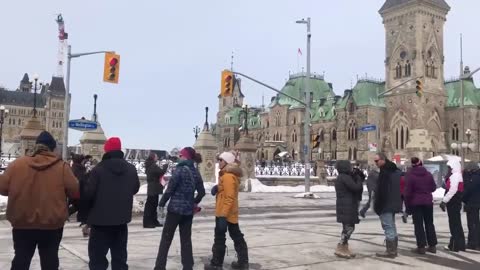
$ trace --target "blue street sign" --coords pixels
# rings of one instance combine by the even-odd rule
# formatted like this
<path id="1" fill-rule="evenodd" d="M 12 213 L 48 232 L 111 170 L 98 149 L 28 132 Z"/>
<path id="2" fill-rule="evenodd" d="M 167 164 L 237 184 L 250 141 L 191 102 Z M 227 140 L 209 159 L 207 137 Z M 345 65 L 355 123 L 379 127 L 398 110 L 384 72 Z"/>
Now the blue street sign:
<path id="1" fill-rule="evenodd" d="M 77 120 L 70 120 L 69 123 L 69 128 L 81 131 L 88 131 L 97 129 L 97 123 L 93 121 L 79 119 Z"/>
<path id="2" fill-rule="evenodd" d="M 368 132 L 375 131 L 376 129 L 376 125 L 365 125 L 361 127 L 360 130 L 360 131 L 364 132 Z"/>

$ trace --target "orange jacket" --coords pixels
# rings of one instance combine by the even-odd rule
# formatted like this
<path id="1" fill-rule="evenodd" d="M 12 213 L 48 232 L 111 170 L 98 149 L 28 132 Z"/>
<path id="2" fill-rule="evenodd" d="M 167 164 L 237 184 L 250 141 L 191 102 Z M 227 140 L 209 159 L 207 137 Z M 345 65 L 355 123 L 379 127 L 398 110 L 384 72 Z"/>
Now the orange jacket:
<path id="1" fill-rule="evenodd" d="M 216 198 L 216 217 L 225 217 L 229 223 L 238 224 L 239 209 L 238 198 L 240 182 L 240 179 L 242 175 L 242 170 L 238 165 L 233 163 L 227 165 L 221 170 L 219 175 L 218 192 Z"/>
<path id="2" fill-rule="evenodd" d="M 32 156 L 25 156 L 17 159 L 9 165 L 3 175 L 0 175 L 0 194 L 8 196 L 7 217 L 13 228 L 20 229 L 58 229 L 63 227 L 68 215 L 67 208 L 67 197 L 74 198 L 78 197 L 79 193 L 79 184 L 72 171 L 70 166 L 56 156 L 53 152 L 44 151 Z"/>

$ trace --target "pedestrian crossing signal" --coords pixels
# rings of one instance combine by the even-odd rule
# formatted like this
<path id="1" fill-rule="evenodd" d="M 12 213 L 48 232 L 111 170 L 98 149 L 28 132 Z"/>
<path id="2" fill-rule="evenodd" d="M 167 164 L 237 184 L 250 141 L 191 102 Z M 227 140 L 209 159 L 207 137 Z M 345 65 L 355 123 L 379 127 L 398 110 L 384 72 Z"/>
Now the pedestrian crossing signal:
<path id="1" fill-rule="evenodd" d="M 423 84 L 421 80 L 416 80 L 416 93 L 418 97 L 422 97 L 423 95 Z"/>
<path id="2" fill-rule="evenodd" d="M 103 80 L 106 82 L 113 83 L 117 84 L 119 79 L 120 59 L 120 55 L 118 55 L 114 53 L 105 53 L 104 72 Z"/>
<path id="3" fill-rule="evenodd" d="M 232 95 L 233 91 L 233 87 L 234 79 L 233 74 L 232 72 L 228 70 L 224 70 L 223 72 L 222 70 L 221 85 L 221 96 L 223 97 L 227 97 Z"/>

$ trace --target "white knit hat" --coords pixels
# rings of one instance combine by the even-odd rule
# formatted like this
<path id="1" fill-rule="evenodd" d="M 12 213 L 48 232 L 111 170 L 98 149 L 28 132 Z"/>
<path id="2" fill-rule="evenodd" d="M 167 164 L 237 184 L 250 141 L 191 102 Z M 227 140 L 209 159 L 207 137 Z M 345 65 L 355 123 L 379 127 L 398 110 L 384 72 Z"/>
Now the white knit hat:
<path id="1" fill-rule="evenodd" d="M 224 153 L 220 154 L 219 159 L 223 160 L 228 164 L 234 163 L 236 159 L 234 154 L 230 152 L 222 152 Z"/>

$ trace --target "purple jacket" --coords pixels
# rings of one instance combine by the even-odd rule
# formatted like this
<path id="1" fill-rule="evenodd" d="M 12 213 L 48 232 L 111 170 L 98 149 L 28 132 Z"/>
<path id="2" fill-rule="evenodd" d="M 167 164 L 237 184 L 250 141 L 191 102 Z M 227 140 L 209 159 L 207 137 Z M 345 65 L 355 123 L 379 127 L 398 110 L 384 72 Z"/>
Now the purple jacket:
<path id="1" fill-rule="evenodd" d="M 406 176 L 406 187 L 404 197 L 405 195 L 405 203 L 407 206 L 428 205 L 433 205 L 433 198 L 432 194 L 436 189 L 436 184 L 433 177 L 431 173 L 426 170 L 423 166 L 412 167 L 407 173 Z"/>

